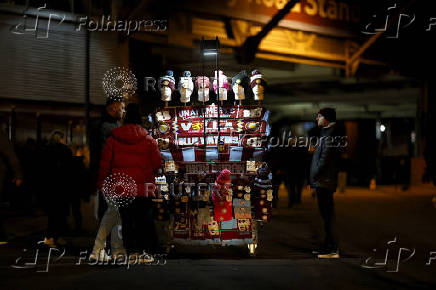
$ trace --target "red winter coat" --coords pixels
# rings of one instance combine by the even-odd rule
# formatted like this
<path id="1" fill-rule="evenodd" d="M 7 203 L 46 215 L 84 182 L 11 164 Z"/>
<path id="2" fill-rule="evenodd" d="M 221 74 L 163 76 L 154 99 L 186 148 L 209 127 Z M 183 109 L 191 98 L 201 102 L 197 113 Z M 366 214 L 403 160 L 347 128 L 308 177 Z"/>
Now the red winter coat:
<path id="1" fill-rule="evenodd" d="M 101 155 L 98 183 L 99 189 L 102 189 L 104 180 L 110 175 L 112 177 L 121 174 L 128 177 L 130 181 L 133 179 L 137 187 L 137 196 L 146 196 L 146 184 L 154 184 L 155 172 L 161 167 L 161 155 L 156 141 L 148 134 L 147 130 L 136 124 L 128 124 L 113 130 L 111 135 L 106 142 Z"/>

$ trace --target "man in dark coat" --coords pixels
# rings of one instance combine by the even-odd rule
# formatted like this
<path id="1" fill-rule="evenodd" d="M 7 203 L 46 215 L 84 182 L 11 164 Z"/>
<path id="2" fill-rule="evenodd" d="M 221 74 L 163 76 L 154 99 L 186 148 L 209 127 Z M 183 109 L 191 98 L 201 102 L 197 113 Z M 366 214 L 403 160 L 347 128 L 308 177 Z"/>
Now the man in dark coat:
<path id="1" fill-rule="evenodd" d="M 107 139 L 111 136 L 112 130 L 121 126 L 120 122 L 124 114 L 124 103 L 121 97 L 109 97 L 106 103 L 105 109 L 102 115 L 101 119 L 91 132 L 90 139 L 90 170 L 95 189 L 97 191 L 97 182 L 101 153 L 105 144 Z M 103 198 L 99 196 L 98 209 L 98 218 L 101 220 L 107 208 L 106 204 Z"/>
<path id="2" fill-rule="evenodd" d="M 95 191 L 98 191 L 97 183 L 100 166 L 100 160 L 102 152 L 107 140 L 111 136 L 113 129 L 120 127 L 122 119 L 124 115 L 124 103 L 122 97 L 111 96 L 107 99 L 105 110 L 99 123 L 92 131 L 90 141 L 90 170 L 95 187 Z M 118 210 L 112 206 L 108 207 L 101 193 L 98 193 L 98 211 L 97 215 L 100 221 L 100 225 L 95 242 L 92 254 L 90 255 L 91 259 L 100 260 L 104 261 L 111 258 L 106 253 L 104 249 L 106 240 L 110 233 L 111 238 L 110 243 L 113 256 L 125 254 L 121 236 L 119 234 L 119 229 L 121 225 L 120 216 Z"/>
<path id="3" fill-rule="evenodd" d="M 320 110 L 316 118 L 318 126 L 321 130 L 320 134 L 312 160 L 310 176 L 311 189 L 315 189 L 317 197 L 319 210 L 324 223 L 325 238 L 323 246 L 318 250 L 313 251 L 318 255 L 318 258 L 339 258 L 338 243 L 335 231 L 335 216 L 333 195 L 336 190 L 337 184 L 337 178 L 339 169 L 340 153 L 341 140 L 336 126 L 336 113 L 334 109 L 330 108 L 325 108 Z"/>
<path id="4" fill-rule="evenodd" d="M 16 186 L 20 186 L 22 182 L 22 177 L 21 168 L 17 157 L 16 157 L 14 149 L 7 136 L 1 129 L 0 132 L 0 205 L 2 205 L 6 182 L 10 182 L 7 177 L 11 177 Z M 3 220 L 2 216 L 1 207 L 0 208 L 0 245 L 8 244 L 6 232 L 3 228 Z"/>

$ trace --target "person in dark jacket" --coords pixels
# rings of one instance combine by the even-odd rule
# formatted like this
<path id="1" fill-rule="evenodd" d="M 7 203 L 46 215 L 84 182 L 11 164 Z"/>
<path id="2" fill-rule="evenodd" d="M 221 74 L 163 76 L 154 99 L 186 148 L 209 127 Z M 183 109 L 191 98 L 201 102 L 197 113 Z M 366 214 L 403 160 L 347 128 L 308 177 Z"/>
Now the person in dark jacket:
<path id="1" fill-rule="evenodd" d="M 96 216 L 100 220 L 100 224 L 90 258 L 94 260 L 101 260 L 105 261 L 111 258 L 105 253 L 106 240 L 110 233 L 110 245 L 112 252 L 112 256 L 124 255 L 125 251 L 120 233 L 119 232 L 121 225 L 121 219 L 117 208 L 107 204 L 98 188 L 98 176 L 102 151 L 108 138 L 110 137 L 113 130 L 121 126 L 121 121 L 125 112 L 123 98 L 112 96 L 107 99 L 105 110 L 99 123 L 92 132 L 90 142 L 90 169 L 92 181 L 94 185 L 97 196 L 96 204 L 98 208 L 96 212 Z"/>
<path id="2" fill-rule="evenodd" d="M 106 142 L 106 141 L 111 135 L 112 130 L 121 126 L 121 121 L 124 114 L 124 103 L 122 97 L 108 97 L 106 104 L 105 109 L 100 120 L 94 128 L 92 129 L 90 137 L 90 170 L 95 189 L 96 191 L 99 166 L 101 153 Z M 103 198 L 99 194 L 98 199 L 98 211 L 97 215 L 99 220 L 101 220 L 107 208 Z"/>
<path id="3" fill-rule="evenodd" d="M 57 247 L 57 244 L 63 245 L 65 242 L 61 237 L 67 230 L 68 203 L 70 192 L 70 184 L 71 178 L 70 171 L 72 159 L 72 152 L 66 145 L 66 141 L 65 134 L 59 130 L 55 130 L 50 137 L 49 143 L 45 149 L 44 160 L 44 164 L 46 180 L 44 180 L 44 203 L 48 218 L 48 222 L 46 236 L 44 240 L 45 244 L 51 247 Z"/>
<path id="4" fill-rule="evenodd" d="M 9 182 L 7 177 L 11 177 L 16 186 L 20 186 L 22 183 L 22 174 L 20 165 L 17 157 L 16 157 L 14 149 L 7 136 L 1 129 L 0 131 L 0 205 L 2 204 L 4 196 L 5 182 Z M 0 245 L 8 244 L 8 239 L 5 231 L 3 227 L 3 219 L 0 207 Z"/>
<path id="5" fill-rule="evenodd" d="M 339 258 L 338 243 L 335 231 L 335 215 L 333 194 L 336 190 L 337 184 L 337 178 L 339 170 L 340 152 L 340 142 L 336 125 L 336 111 L 331 108 L 325 108 L 320 110 L 316 118 L 318 127 L 321 129 L 320 135 L 312 159 L 310 178 L 311 188 L 315 190 L 317 197 L 319 210 L 324 223 L 325 239 L 322 248 L 313 252 L 320 258 Z"/>
<path id="6" fill-rule="evenodd" d="M 123 206 L 118 204 L 121 215 L 123 239 L 128 253 L 133 254 L 140 253 L 147 248 L 151 249 L 156 246 L 157 240 L 152 215 L 152 199 L 154 192 L 155 175 L 161 166 L 162 159 L 156 140 L 149 135 L 147 130 L 141 127 L 142 120 L 138 104 L 129 104 L 126 109 L 126 116 L 124 121 L 124 125 L 112 131 L 112 135 L 107 141 L 102 153 L 101 158 L 99 174 L 99 189 L 105 192 L 104 181 L 122 175 L 133 183 L 135 189 L 132 195 L 136 196 L 130 204 Z M 120 195 L 122 196 L 128 189 L 122 188 Z M 115 194 L 111 192 L 108 194 Z"/>

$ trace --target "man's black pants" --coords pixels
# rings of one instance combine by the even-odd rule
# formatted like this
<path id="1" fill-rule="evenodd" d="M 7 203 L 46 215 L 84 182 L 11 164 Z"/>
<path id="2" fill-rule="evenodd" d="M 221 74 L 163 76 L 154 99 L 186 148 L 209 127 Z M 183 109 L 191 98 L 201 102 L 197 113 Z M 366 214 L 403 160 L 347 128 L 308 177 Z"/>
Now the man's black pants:
<path id="1" fill-rule="evenodd" d="M 334 206 L 334 199 L 333 197 L 334 191 L 324 188 L 316 188 L 317 197 L 319 210 L 324 224 L 324 231 L 325 237 L 323 246 L 328 250 L 336 250 L 338 245 L 337 237 L 336 232 L 336 220 Z"/>
<path id="2" fill-rule="evenodd" d="M 137 197 L 131 204 L 126 207 L 120 209 L 122 224 L 123 243 L 126 249 L 129 254 L 136 253 L 142 253 L 143 250 L 150 252 L 154 251 L 157 247 L 157 234 L 154 226 L 152 200 L 145 197 Z"/>

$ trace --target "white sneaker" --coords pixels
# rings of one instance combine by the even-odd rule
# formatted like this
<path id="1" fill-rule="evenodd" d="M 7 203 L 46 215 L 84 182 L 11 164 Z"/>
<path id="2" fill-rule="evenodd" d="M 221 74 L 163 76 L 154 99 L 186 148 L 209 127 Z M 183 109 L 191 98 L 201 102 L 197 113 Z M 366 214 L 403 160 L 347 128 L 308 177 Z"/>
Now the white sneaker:
<path id="1" fill-rule="evenodd" d="M 111 261 L 112 258 L 108 255 L 106 253 L 104 249 L 101 249 L 99 253 L 95 253 L 94 251 L 90 254 L 89 259 L 95 261 L 100 261 L 107 262 Z"/>

